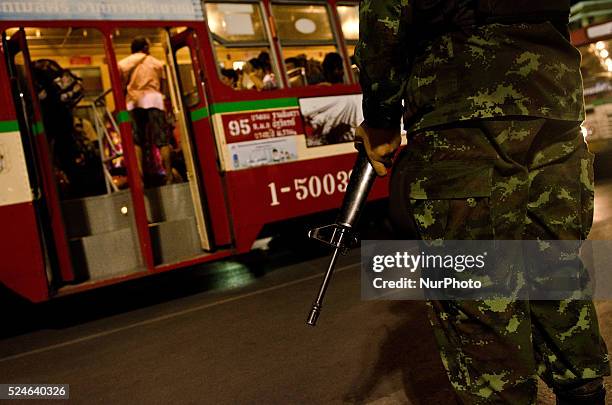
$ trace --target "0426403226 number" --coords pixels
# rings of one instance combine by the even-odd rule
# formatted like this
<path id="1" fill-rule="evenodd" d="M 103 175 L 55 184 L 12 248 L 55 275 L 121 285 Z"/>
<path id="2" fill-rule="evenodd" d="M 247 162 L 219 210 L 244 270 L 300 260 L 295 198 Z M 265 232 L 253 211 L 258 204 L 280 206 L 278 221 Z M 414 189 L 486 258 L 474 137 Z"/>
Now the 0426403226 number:
<path id="1" fill-rule="evenodd" d="M 315 199 L 325 195 L 330 196 L 337 192 L 342 193 L 346 192 L 351 172 L 352 171 L 340 171 L 334 174 L 330 173 L 322 175 L 315 175 L 307 177 L 293 179 L 293 184 L 278 188 L 276 183 L 272 182 L 267 185 L 270 191 L 270 206 L 276 206 L 280 205 L 279 195 L 289 193 L 293 195 L 297 200 L 302 201 L 308 199 Z"/>

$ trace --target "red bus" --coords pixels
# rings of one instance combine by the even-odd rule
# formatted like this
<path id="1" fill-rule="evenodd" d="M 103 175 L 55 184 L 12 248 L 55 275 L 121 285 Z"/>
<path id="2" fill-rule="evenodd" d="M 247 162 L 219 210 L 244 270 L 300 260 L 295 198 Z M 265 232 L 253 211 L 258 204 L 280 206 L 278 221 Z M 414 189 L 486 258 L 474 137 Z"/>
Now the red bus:
<path id="1" fill-rule="evenodd" d="M 361 117 L 360 91 L 350 59 L 358 36 L 358 5 L 354 2 L 318 1 L 209 1 L 175 0 L 171 2 L 108 0 L 104 1 L 60 0 L 0 1 L 0 29 L 3 37 L 0 75 L 0 153 L 0 254 L 0 282 L 7 288 L 34 302 L 62 295 L 234 255 L 249 251 L 264 225 L 339 207 L 355 156 L 351 140 Z M 163 148 L 152 142 L 143 144 L 140 157 L 136 152 L 125 83 L 117 64 L 130 55 L 131 41 L 139 35 L 150 40 L 150 55 L 163 63 L 167 88 L 165 101 L 171 168 L 166 165 Z M 70 109 L 71 128 L 65 128 L 63 113 L 57 112 L 46 87 L 72 81 L 82 88 L 82 99 Z M 386 196 L 386 183 L 380 180 L 371 198 Z"/>

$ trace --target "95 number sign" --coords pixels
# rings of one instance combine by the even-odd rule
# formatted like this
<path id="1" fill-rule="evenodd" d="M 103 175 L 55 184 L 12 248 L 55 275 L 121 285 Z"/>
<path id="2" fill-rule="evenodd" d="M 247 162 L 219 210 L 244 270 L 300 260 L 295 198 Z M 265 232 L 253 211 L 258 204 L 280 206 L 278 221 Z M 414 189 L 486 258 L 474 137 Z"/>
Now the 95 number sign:
<path id="1" fill-rule="evenodd" d="M 284 194 L 292 197 L 299 201 L 312 200 L 325 196 L 330 196 L 336 193 L 342 193 L 346 192 L 350 176 L 352 171 L 342 171 L 334 173 L 329 173 L 322 175 L 313 175 L 308 177 L 296 178 L 288 185 L 277 185 L 276 181 L 268 184 L 270 195 L 270 206 L 277 206 L 281 205 L 281 199 Z"/>

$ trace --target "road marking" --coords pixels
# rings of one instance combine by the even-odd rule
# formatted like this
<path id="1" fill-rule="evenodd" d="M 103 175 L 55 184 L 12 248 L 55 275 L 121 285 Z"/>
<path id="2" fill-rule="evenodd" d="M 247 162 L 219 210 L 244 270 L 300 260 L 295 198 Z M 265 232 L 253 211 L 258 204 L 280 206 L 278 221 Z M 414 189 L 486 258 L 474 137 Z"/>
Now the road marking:
<path id="1" fill-rule="evenodd" d="M 84 342 L 127 330 L 163 321 L 195 312 L 258 295 L 277 290 L 304 282 L 323 277 L 325 272 L 314 275 L 255 291 L 228 298 L 202 305 L 160 316 L 121 327 L 90 335 L 60 343 L 48 346 L 1 358 L 0 362 L 4 362 L 17 359 L 31 355 L 37 354 L 72 345 Z M 360 262 L 337 268 L 334 273 L 337 273 L 360 266 Z"/>

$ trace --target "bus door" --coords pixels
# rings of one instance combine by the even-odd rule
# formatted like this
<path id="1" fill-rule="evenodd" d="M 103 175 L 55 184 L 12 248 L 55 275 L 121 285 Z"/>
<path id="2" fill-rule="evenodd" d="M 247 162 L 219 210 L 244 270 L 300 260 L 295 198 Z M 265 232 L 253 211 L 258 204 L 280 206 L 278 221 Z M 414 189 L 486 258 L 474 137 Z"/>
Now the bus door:
<path id="1" fill-rule="evenodd" d="M 20 131 L 25 142 L 31 146 L 29 163 L 35 201 L 43 234 L 42 240 L 47 249 L 46 254 L 51 268 L 49 277 L 55 285 L 70 282 L 75 280 L 68 242 L 54 172 L 49 143 L 45 132 L 39 99 L 39 95 L 35 88 L 32 69 L 32 65 L 24 28 L 17 29 L 7 40 L 7 35 L 3 32 L 3 38 L 9 71 L 13 88 L 14 97 Z"/>
<path id="2" fill-rule="evenodd" d="M 200 187 L 202 180 L 196 169 L 192 139 L 194 133 L 200 133 L 208 130 L 208 124 L 202 119 L 209 116 L 207 107 L 201 84 L 203 80 L 199 77 L 202 73 L 194 44 L 194 34 L 190 28 L 178 33 L 169 35 L 168 57 L 170 73 L 174 79 L 171 83 L 169 90 L 180 135 L 180 142 L 184 157 L 190 192 L 194 207 L 196 223 L 201 247 L 205 250 L 211 250 L 212 246 L 206 216 L 207 201 L 203 191 Z"/>
<path id="3" fill-rule="evenodd" d="M 9 29 L 4 33 L 9 39 L 6 46 L 10 54 L 9 66 L 14 73 L 14 95 L 16 108 L 21 114 L 19 123 L 23 136 L 32 139 L 34 156 L 30 165 L 40 176 L 40 204 L 45 208 L 40 215 L 45 234 L 53 242 L 46 245 L 51 264 L 58 270 L 51 272 L 52 284 L 59 289 L 66 284 L 100 281 L 144 271 L 148 244 L 139 242 L 136 211 L 142 212 L 142 221 L 146 227 L 144 203 L 139 208 L 131 197 L 132 190 L 127 179 L 137 178 L 131 184 L 138 182 L 137 170 L 126 171 L 126 155 L 121 144 L 121 134 L 127 114 L 118 110 L 114 97 L 122 88 L 113 88 L 109 73 L 109 61 L 105 35 L 95 27 L 27 27 Z"/>
<path id="4" fill-rule="evenodd" d="M 207 255 L 211 250 L 228 243 L 217 235 L 224 236 L 217 223 L 227 219 L 226 207 L 223 203 L 223 190 L 215 156 L 216 151 L 208 120 L 208 113 L 197 49 L 194 45 L 193 31 L 185 27 L 158 28 L 150 27 L 125 27 L 115 30 L 112 40 L 118 67 L 124 82 L 131 83 L 130 69 L 139 80 L 142 75 L 157 75 L 161 65 L 163 77 L 154 79 L 160 82 L 160 91 L 163 95 L 163 110 L 166 117 L 161 129 L 154 116 L 156 107 L 146 107 L 146 98 L 134 92 L 127 91 L 126 108 L 130 109 L 131 122 L 138 138 L 137 146 L 142 157 L 142 176 L 152 254 L 155 267 L 173 266 L 180 262 Z M 146 57 L 139 51 L 139 46 L 146 46 Z"/>

